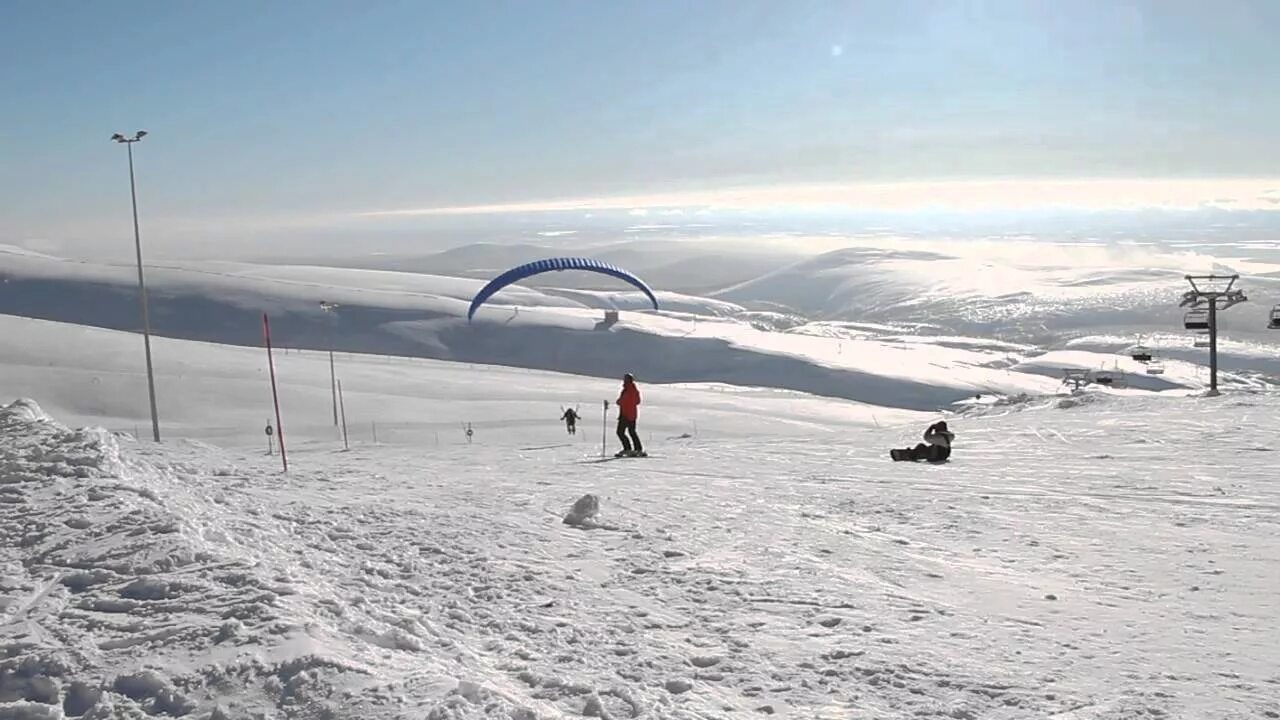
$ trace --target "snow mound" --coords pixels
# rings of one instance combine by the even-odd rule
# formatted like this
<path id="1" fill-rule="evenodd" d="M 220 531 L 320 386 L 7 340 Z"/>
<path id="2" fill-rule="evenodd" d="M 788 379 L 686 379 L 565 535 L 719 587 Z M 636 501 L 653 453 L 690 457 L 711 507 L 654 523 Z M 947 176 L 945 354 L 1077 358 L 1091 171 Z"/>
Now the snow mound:
<path id="1" fill-rule="evenodd" d="M 1078 392 L 1066 397 L 1062 398 L 1057 401 L 1055 405 L 1056 409 L 1069 409 L 1097 403 L 1106 399 L 1105 394 L 1094 392 Z"/>
<path id="2" fill-rule="evenodd" d="M 585 494 L 576 501 L 571 509 L 563 518 L 563 523 L 574 526 L 585 526 L 593 523 L 599 512 L 599 500 L 597 496 L 590 494 Z"/>
<path id="3" fill-rule="evenodd" d="M 586 530 L 607 530 L 616 531 L 622 529 L 617 526 L 603 521 L 599 518 L 600 510 L 600 502 L 598 496 L 591 494 L 585 494 L 577 500 L 562 520 L 563 524 Z"/>
<path id="4" fill-rule="evenodd" d="M 293 589 L 282 567 L 254 554 L 268 540 L 250 529 L 271 527 L 271 519 L 251 520 L 255 509 L 226 497 L 227 480 L 192 463 L 152 462 L 101 429 L 72 430 L 46 417 L 35 402 L 20 401 L 0 410 L 0 620 L 0 718 L 185 716 L 202 709 L 211 713 L 220 700 L 266 696 L 261 704 L 274 705 L 287 701 L 287 663 L 321 669 L 340 665 L 335 659 L 299 660 L 296 648 L 311 645 L 285 608 Z"/>
<path id="5" fill-rule="evenodd" d="M 427 718 L 546 718 L 562 716 L 545 698 L 581 704 L 579 693 L 549 679 L 535 697 L 521 683 L 496 682 L 491 653 L 533 658 L 520 636 L 545 631 L 528 623 L 529 608 L 552 608 L 557 579 L 493 563 L 489 535 L 444 508 L 426 516 L 416 503 L 359 502 L 342 492 L 334 505 L 301 488 L 329 485 L 328 477 L 286 477 L 201 442 L 138 445 L 96 428 L 69 430 L 28 401 L 6 407 L 0 434 L 0 718 L 19 720 L 71 717 L 106 718 L 379 717 L 411 697 Z M 600 502 L 595 497 L 578 503 L 583 528 L 594 528 Z M 607 685 L 584 691 L 609 697 Z"/>
<path id="6" fill-rule="evenodd" d="M 6 406 L 0 408 L 0 428 L 6 428 L 12 426 L 30 423 L 51 422 L 51 418 L 46 414 L 35 401 L 29 399 L 21 398 Z"/>
<path id="7" fill-rule="evenodd" d="M 522 705 L 501 693 L 496 692 L 475 682 L 463 680 L 447 696 L 432 707 L 426 714 L 426 720 L 464 720 L 478 716 L 488 718 L 500 718 L 512 720 L 539 720 L 541 716 L 531 708 Z"/>

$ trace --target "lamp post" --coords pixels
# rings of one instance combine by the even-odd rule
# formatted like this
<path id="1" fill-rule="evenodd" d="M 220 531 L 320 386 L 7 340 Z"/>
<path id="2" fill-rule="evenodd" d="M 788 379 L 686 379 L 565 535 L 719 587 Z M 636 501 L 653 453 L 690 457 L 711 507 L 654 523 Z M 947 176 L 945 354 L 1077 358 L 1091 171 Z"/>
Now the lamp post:
<path id="1" fill-rule="evenodd" d="M 148 304 L 143 271 L 143 264 L 138 219 L 136 192 L 132 154 L 132 145 L 147 135 L 146 130 L 139 130 L 130 138 L 118 133 L 114 134 L 111 139 L 118 143 L 126 144 L 128 155 L 130 183 L 140 297 L 143 325 L 144 342 L 150 409 L 154 442 L 160 442 L 160 435 L 151 350 Z"/>
<path id="2" fill-rule="evenodd" d="M 331 388 L 333 399 L 333 416 L 335 428 L 338 426 L 338 397 L 336 375 L 334 363 L 333 340 L 333 329 L 330 323 L 329 354 L 329 361 L 331 373 Z M 336 310 L 340 306 L 336 303 L 331 303 L 324 301 L 320 301 L 320 307 L 325 313 L 332 318 Z"/>

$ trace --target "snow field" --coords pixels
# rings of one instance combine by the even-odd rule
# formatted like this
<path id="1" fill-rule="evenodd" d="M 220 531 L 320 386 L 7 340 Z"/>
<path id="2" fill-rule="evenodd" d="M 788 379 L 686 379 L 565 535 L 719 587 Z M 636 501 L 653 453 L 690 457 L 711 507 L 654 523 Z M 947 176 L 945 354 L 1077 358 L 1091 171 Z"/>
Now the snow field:
<path id="1" fill-rule="evenodd" d="M 1280 574 L 1280 491 L 1271 480 L 1272 439 L 1256 432 L 1280 420 L 1280 397 L 1259 393 L 1211 398 L 1083 396 L 974 410 L 951 421 L 958 435 L 954 461 L 942 467 L 888 462 L 887 448 L 916 442 L 918 428 L 843 428 L 838 435 L 689 438 L 658 443 L 651 458 L 601 461 L 580 447 L 525 444 L 535 434 L 513 429 L 512 443 L 422 449 L 361 444 L 347 454 L 316 445 L 297 450 L 288 476 L 260 452 L 224 450 L 193 440 L 152 445 L 94 430 L 69 431 L 26 402 L 0 412 L 0 679 L 0 717 L 213 717 L 509 718 L 918 717 L 989 718 L 1266 717 L 1280 713 L 1276 579 Z M 598 498 L 595 522 L 574 527 L 562 518 L 585 493 Z"/>
<path id="2" fill-rule="evenodd" d="M 616 399 L 621 380 L 432 360 L 338 353 L 335 366 L 343 388 L 350 438 L 371 442 L 376 428 L 379 443 L 411 444 L 425 450 L 465 443 L 462 426 L 473 423 L 475 442 L 540 446 L 570 442 L 599 449 L 602 401 Z M 23 341 L 0 347 L 0 397 L 36 394 L 47 410 L 69 424 L 93 424 L 149 438 L 150 424 L 140 338 L 134 334 L 0 315 L 0 333 Z M 275 423 L 265 350 L 159 338 L 153 339 L 161 433 L 198 438 L 224 445 L 266 449 L 265 424 Z M 814 397 L 782 390 L 714 385 L 653 386 L 640 376 L 646 404 L 662 410 L 648 415 L 641 430 L 657 439 L 687 434 L 808 435 L 862 425 L 916 423 L 930 414 Z M 334 427 L 328 353 L 277 351 L 275 357 L 287 441 L 340 447 L 341 435 Z M 579 436 L 569 439 L 559 421 L 562 406 L 578 406 L 583 416 Z"/>
<path id="3" fill-rule="evenodd" d="M 904 247 L 846 249 L 765 269 L 757 259 L 717 275 L 747 274 L 714 299 L 664 292 L 664 314 L 625 313 L 618 326 L 599 330 L 600 307 L 631 307 L 632 295 L 588 288 L 510 288 L 470 326 L 459 320 L 480 279 L 314 267 L 176 263 L 149 272 L 157 331 L 248 346 L 155 338 L 163 446 L 132 439 L 149 431 L 140 337 L 120 332 L 0 315 L 0 398 L 35 397 L 54 419 L 30 401 L 0 410 L 0 720 L 182 716 L 201 718 L 672 718 L 1238 718 L 1279 717 L 1280 494 L 1271 478 L 1280 396 L 1274 393 L 1274 337 L 1261 330 L 1275 266 L 1234 258 L 1255 301 L 1226 314 L 1221 398 L 1200 398 L 1206 354 L 1179 332 L 1182 272 L 1216 265 L 1208 254 L 1011 247 Z M 126 329 L 137 324 L 132 269 L 0 251 L 3 310 Z M 263 425 L 274 421 L 259 328 L 267 308 L 280 345 L 348 348 L 453 361 L 338 353 L 353 450 L 344 453 L 331 416 L 328 354 L 316 351 L 276 353 L 292 472 L 264 453 Z M 600 400 L 616 397 L 618 373 L 640 376 L 647 459 L 599 459 Z M 888 448 L 916 443 L 921 429 L 958 398 L 956 455 L 943 467 L 889 462 Z M 1124 371 L 1129 388 L 1056 397 L 1062 367 Z M 1141 332 L 1166 363 L 1164 375 L 1148 376 L 1123 353 Z M 579 436 L 569 438 L 556 420 L 565 404 L 582 408 Z M 341 302 L 340 318 L 321 314 L 318 299 Z"/>
<path id="4" fill-rule="evenodd" d="M 918 249 L 903 247 L 853 247 L 799 260 L 718 295 L 736 302 L 671 292 L 656 284 L 665 305 L 660 314 L 634 312 L 640 293 L 510 286 L 482 308 L 472 324 L 465 320 L 466 305 L 483 280 L 378 270 L 237 263 L 161 263 L 150 274 L 154 332 L 162 336 L 252 346 L 261 343 L 261 312 L 271 312 L 277 346 L 345 350 L 550 370 L 611 379 L 627 370 L 651 383 L 723 382 L 745 387 L 770 387 L 915 411 L 932 411 L 979 393 L 1050 393 L 1062 368 L 1025 364 L 1043 348 L 1059 347 L 1087 333 L 1173 333 L 1181 327 L 1182 272 L 1193 264 L 1214 262 L 1206 255 L 1091 249 L 1086 266 L 1068 262 L 1082 251 L 1022 244 L 1007 257 L 986 244 Z M 132 331 L 138 324 L 130 267 L 20 254 L 0 248 L 0 312 Z M 1245 272 L 1250 292 L 1260 299 L 1223 314 L 1222 370 L 1228 382 L 1243 371 L 1274 374 L 1276 365 L 1266 329 L 1267 298 L 1277 291 L 1270 264 L 1226 257 Z M 1135 379 L 1144 389 L 1201 388 L 1205 380 L 1189 371 Z M 1117 357 L 1113 348 L 1080 359 L 1087 366 L 1110 365 Z M 1207 352 L 1187 347 L 1170 358 L 1204 365 Z M 606 307 L 622 307 L 622 321 L 610 326 L 601 320 Z M 633 250 L 637 258 L 660 252 L 639 242 Z M 335 315 L 321 311 L 320 300 L 340 303 Z M 981 248 L 996 254 L 986 261 L 973 255 Z M 992 343 L 990 335 L 1017 342 Z"/>

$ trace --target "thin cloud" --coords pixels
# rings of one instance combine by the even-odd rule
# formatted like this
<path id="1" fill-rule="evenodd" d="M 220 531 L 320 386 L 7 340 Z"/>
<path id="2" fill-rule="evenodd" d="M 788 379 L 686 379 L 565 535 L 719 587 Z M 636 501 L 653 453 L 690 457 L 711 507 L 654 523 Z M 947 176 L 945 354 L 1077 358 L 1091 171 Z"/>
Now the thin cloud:
<path id="1" fill-rule="evenodd" d="M 1228 206 L 1232 209 L 1274 209 L 1280 199 L 1267 194 L 1277 179 L 1239 180 L 1234 179 L 1212 180 L 1087 179 L 1083 180 L 1015 180 L 825 184 L 732 188 L 718 190 L 562 199 L 511 203 L 384 210 L 358 213 L 363 218 L 505 214 L 576 211 L 619 211 L 641 216 L 648 211 L 697 210 L 885 211 L 948 210 L 956 212 L 1055 209 L 1106 210 L 1159 208 L 1170 209 L 1196 209 L 1208 206 Z"/>

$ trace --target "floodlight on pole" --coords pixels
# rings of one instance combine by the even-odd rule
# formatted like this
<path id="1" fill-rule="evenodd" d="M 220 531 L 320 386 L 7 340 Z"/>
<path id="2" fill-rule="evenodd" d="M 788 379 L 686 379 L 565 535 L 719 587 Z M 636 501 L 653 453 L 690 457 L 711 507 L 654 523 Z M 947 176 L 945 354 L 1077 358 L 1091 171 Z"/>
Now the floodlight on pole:
<path id="1" fill-rule="evenodd" d="M 1227 276 L 1212 275 L 1186 275 L 1185 279 L 1190 283 L 1192 289 L 1183 294 L 1180 306 L 1193 308 L 1185 323 L 1188 328 L 1197 329 L 1202 327 L 1208 331 L 1209 337 L 1210 371 L 1210 388 L 1207 394 L 1212 397 L 1219 394 L 1217 382 L 1217 313 L 1248 300 L 1243 291 L 1233 287 L 1239 278 L 1238 274 Z M 1207 311 L 1207 316 L 1202 321 L 1198 320 L 1193 328 L 1191 314 Z M 1197 281 L 1208 287 L 1213 284 L 1225 282 L 1226 286 L 1219 290 L 1203 289 Z"/>
<path id="2" fill-rule="evenodd" d="M 331 387 L 333 402 L 333 420 L 336 428 L 339 424 L 339 411 L 338 407 L 339 403 L 333 347 L 333 334 L 332 327 L 330 327 L 329 350 L 329 361 L 331 372 Z M 335 303 L 320 301 L 320 307 L 328 316 L 333 317 L 339 305 Z"/>
<path id="3" fill-rule="evenodd" d="M 143 270 L 143 262 L 139 228 L 134 168 L 132 154 L 132 144 L 138 142 L 149 133 L 144 130 L 139 130 L 130 138 L 118 133 L 113 134 L 111 138 L 114 142 L 127 145 L 129 172 L 138 278 L 143 326 L 144 344 L 150 410 L 154 442 L 160 442 L 160 435 L 151 348 L 148 302 Z"/>

